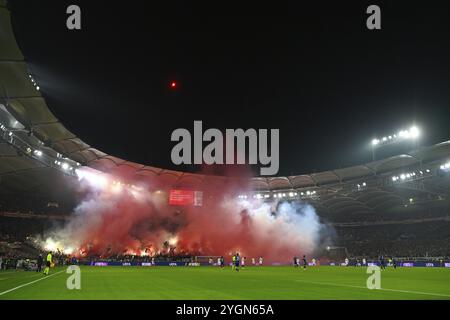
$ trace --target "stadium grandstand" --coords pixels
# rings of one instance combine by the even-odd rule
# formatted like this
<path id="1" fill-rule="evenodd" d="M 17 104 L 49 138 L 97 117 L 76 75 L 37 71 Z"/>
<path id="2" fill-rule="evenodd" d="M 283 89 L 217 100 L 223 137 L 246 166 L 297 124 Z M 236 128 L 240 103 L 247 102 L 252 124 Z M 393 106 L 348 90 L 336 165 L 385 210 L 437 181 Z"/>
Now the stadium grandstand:
<path id="1" fill-rule="evenodd" d="M 4 0 L 0 0 L 0 206 L 0 219 L 1 249 L 3 255 L 22 256 L 37 254 L 34 247 L 26 241 L 31 236 L 44 233 L 46 229 L 57 224 L 63 224 L 78 202 L 72 188 L 77 180 L 76 169 L 83 167 L 89 167 L 109 174 L 136 181 L 162 184 L 154 188 L 188 189 L 194 186 L 206 191 L 212 185 L 219 185 L 229 179 L 237 180 L 245 178 L 213 176 L 169 170 L 131 162 L 105 153 L 87 144 L 66 128 L 52 113 L 40 91 L 35 76 L 25 60 L 16 42 L 10 21 L 10 15 Z M 331 251 L 341 247 L 349 257 L 377 256 L 382 251 L 398 257 L 427 257 L 441 259 L 450 255 L 450 140 L 438 144 L 419 148 L 410 152 L 355 166 L 314 173 L 289 176 L 248 178 L 251 192 L 237 193 L 236 197 L 267 200 L 274 199 L 291 202 L 300 200 L 311 204 L 317 211 L 321 221 L 333 227 L 336 233 L 326 250 Z"/>

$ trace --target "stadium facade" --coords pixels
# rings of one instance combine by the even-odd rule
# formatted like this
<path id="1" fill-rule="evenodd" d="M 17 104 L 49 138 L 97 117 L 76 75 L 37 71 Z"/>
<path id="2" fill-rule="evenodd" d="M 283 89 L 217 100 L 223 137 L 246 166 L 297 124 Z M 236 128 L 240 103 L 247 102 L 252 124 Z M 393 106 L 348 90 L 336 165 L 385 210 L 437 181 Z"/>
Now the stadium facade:
<path id="1" fill-rule="evenodd" d="M 318 211 L 321 217 L 337 228 L 361 228 L 379 225 L 394 224 L 399 221 L 403 224 L 430 223 L 444 226 L 448 231 L 450 202 L 450 142 L 448 141 L 384 159 L 350 167 L 314 173 L 289 176 L 241 178 L 204 175 L 170 170 L 135 163 L 109 155 L 89 145 L 67 129 L 52 113 L 40 91 L 35 75 L 31 72 L 17 43 L 11 26 L 10 15 L 4 0 L 0 1 L 0 195 L 38 195 L 51 201 L 58 200 L 58 195 L 70 194 L 70 179 L 76 179 L 76 169 L 85 166 L 125 179 L 152 183 L 157 190 L 156 180 L 163 187 L 174 189 L 191 189 L 206 190 L 213 185 L 219 185 L 229 179 L 237 180 L 242 179 L 250 186 L 250 192 L 236 194 L 236 197 L 253 197 L 263 199 L 302 200 L 312 204 Z M 427 212 L 427 216 L 417 214 Z M 396 216 L 397 220 L 387 216 Z"/>

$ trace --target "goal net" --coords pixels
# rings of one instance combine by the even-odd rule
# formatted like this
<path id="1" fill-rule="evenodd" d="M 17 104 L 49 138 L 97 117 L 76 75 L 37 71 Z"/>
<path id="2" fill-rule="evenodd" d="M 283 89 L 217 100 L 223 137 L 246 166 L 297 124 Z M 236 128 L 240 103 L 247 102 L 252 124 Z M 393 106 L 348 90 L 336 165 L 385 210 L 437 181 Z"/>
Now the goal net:
<path id="1" fill-rule="evenodd" d="M 218 259 L 221 257 L 219 256 L 195 256 L 193 261 L 199 263 L 203 265 L 208 264 L 213 265 L 217 265 L 218 261 Z"/>

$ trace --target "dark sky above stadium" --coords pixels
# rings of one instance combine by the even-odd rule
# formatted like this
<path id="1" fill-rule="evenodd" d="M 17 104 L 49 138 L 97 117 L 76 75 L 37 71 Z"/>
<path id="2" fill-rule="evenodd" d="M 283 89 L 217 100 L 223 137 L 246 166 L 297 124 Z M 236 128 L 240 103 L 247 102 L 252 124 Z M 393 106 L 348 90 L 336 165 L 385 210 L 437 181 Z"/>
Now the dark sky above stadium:
<path id="1" fill-rule="evenodd" d="M 179 167 L 171 164 L 170 153 L 174 143 L 170 141 L 171 132 L 177 128 L 186 128 L 193 132 L 193 120 L 202 120 L 205 128 L 280 128 L 280 175 L 300 174 L 354 165 L 371 160 L 370 141 L 375 137 L 389 134 L 416 123 L 423 132 L 420 144 L 427 145 L 450 139 L 450 19 L 448 6 L 434 1 L 418 7 L 407 1 L 334 1 L 296 5 L 276 2 L 257 2 L 252 6 L 237 2 L 214 2 L 167 1 L 167 5 L 156 5 L 154 1 L 41 1 L 15 0 L 10 2 L 16 36 L 51 110 L 73 132 L 89 144 L 109 154 L 140 163 L 178 170 L 197 171 L 199 167 L 189 166 Z M 82 31 L 69 31 L 66 27 L 66 7 L 71 4 L 80 5 L 82 12 Z M 366 9 L 369 4 L 378 4 L 382 11 L 382 30 L 371 31 L 366 28 Z M 398 145 L 391 153 L 406 151 L 413 145 Z M 178 83 L 175 91 L 169 87 L 172 81 Z"/>

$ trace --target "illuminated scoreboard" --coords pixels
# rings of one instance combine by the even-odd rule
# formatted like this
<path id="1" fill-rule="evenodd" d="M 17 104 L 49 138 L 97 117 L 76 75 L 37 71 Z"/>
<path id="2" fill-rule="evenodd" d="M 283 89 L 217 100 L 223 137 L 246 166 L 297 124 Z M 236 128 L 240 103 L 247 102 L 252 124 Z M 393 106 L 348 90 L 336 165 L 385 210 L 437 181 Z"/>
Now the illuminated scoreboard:
<path id="1" fill-rule="evenodd" d="M 202 206 L 203 202 L 203 192 L 201 191 L 186 190 L 176 189 L 171 189 L 169 195 L 169 204 L 171 205 L 186 206 Z"/>

